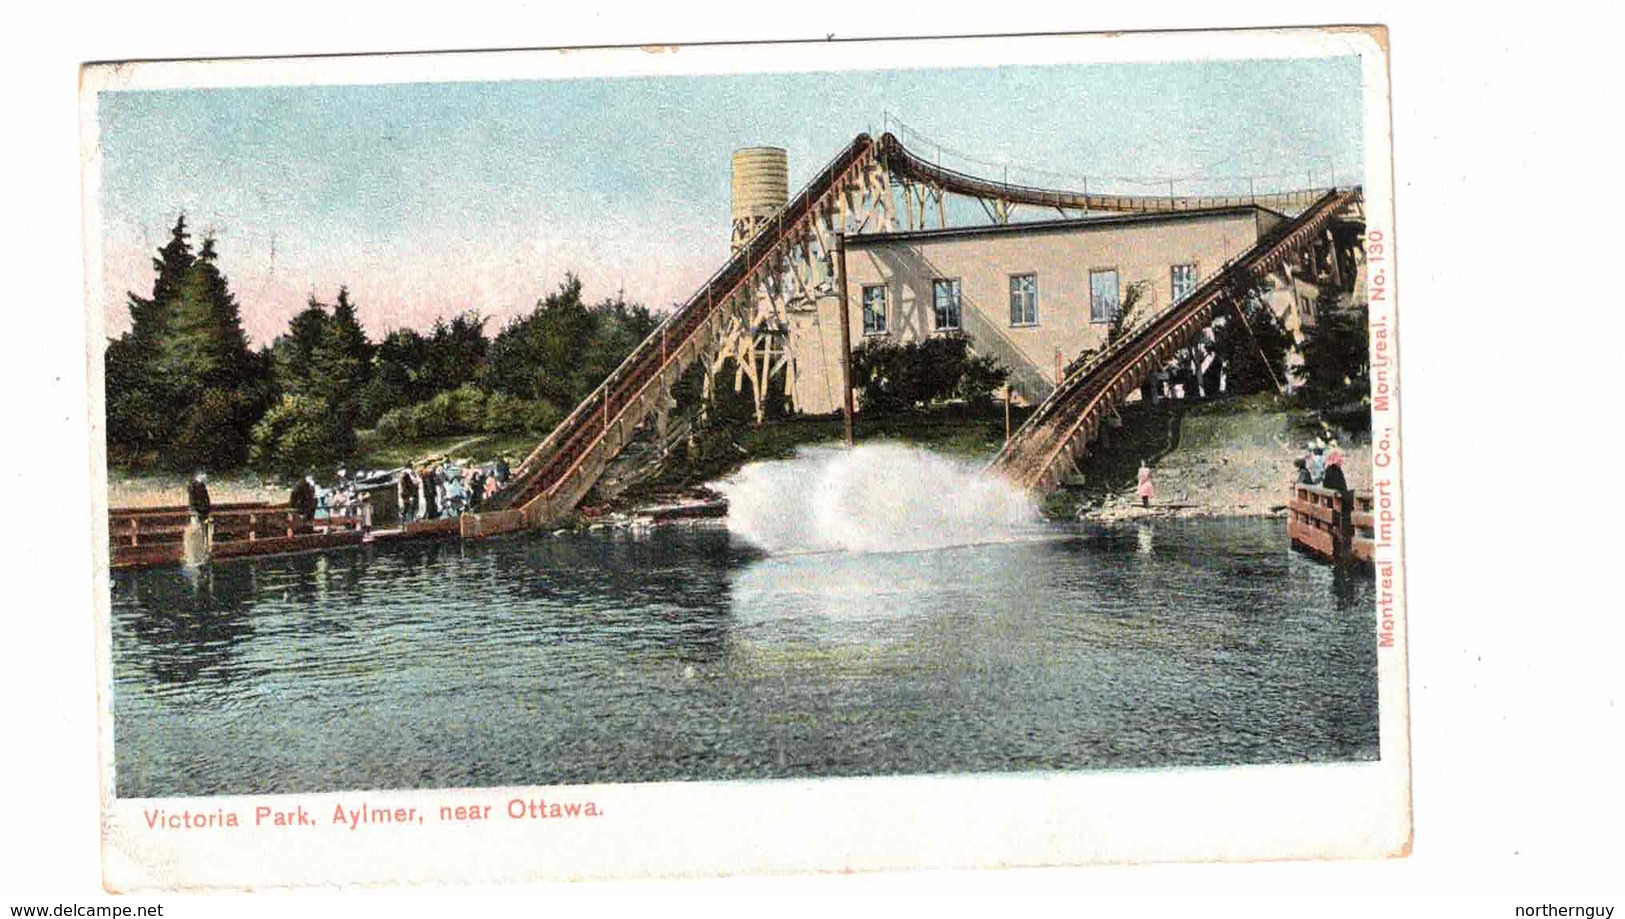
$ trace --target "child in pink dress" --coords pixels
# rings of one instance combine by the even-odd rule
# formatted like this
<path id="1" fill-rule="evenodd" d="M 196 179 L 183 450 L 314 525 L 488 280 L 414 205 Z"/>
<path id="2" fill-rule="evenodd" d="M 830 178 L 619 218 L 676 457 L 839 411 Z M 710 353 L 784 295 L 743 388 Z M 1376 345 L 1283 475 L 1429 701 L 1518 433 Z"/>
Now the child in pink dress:
<path id="1" fill-rule="evenodd" d="M 1138 471 L 1138 483 L 1136 491 L 1137 497 L 1142 501 L 1142 507 L 1149 507 L 1149 502 L 1154 496 L 1154 487 L 1149 468 L 1143 460 Z"/>

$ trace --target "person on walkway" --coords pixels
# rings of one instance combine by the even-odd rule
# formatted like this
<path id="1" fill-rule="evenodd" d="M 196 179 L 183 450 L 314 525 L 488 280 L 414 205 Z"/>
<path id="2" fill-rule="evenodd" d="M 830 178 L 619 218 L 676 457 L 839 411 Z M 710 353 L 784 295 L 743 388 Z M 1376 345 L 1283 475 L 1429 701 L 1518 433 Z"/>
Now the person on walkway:
<path id="1" fill-rule="evenodd" d="M 433 466 L 425 467 L 421 478 L 423 495 L 423 515 L 425 520 L 432 520 L 439 517 L 438 475 Z"/>
<path id="2" fill-rule="evenodd" d="M 1337 517 L 1337 550 L 1339 557 L 1345 556 L 1353 536 L 1353 497 L 1343 472 L 1341 452 L 1334 449 L 1327 455 L 1327 463 L 1321 483 L 1321 487 L 1339 493 L 1339 501 Z"/>
<path id="3" fill-rule="evenodd" d="M 209 518 L 212 506 L 206 483 L 207 478 L 204 470 L 197 469 L 188 487 L 188 508 L 194 520 L 201 523 Z"/>
<path id="4" fill-rule="evenodd" d="M 411 468 L 407 467 L 402 473 L 398 481 L 399 505 L 400 518 L 402 523 L 414 520 L 417 506 L 417 483 Z"/>
<path id="5" fill-rule="evenodd" d="M 1141 500 L 1142 507 L 1149 507 L 1150 502 L 1154 496 L 1154 486 L 1151 475 L 1151 470 L 1143 459 L 1138 470 L 1138 482 L 1135 495 Z"/>
<path id="6" fill-rule="evenodd" d="M 307 519 L 314 518 L 317 506 L 317 496 L 313 476 L 307 475 L 298 481 L 290 492 L 289 505 L 294 512 Z"/>
<path id="7" fill-rule="evenodd" d="M 1308 460 L 1308 466 L 1313 484 L 1319 484 L 1323 482 L 1326 463 L 1324 442 L 1318 439 L 1309 445 L 1310 453 Z"/>
<path id="8" fill-rule="evenodd" d="M 448 465 L 442 468 L 445 486 L 444 497 L 442 505 L 444 510 L 448 516 L 459 516 L 466 508 L 464 482 L 462 470 L 454 466 Z"/>
<path id="9" fill-rule="evenodd" d="M 1331 439 L 1328 445 L 1325 462 L 1326 466 L 1341 465 L 1343 461 L 1343 455 L 1335 439 Z"/>
<path id="10" fill-rule="evenodd" d="M 1313 479 L 1309 469 L 1308 460 L 1306 457 L 1297 457 L 1294 462 L 1296 470 L 1296 484 L 1303 485 L 1313 485 Z"/>

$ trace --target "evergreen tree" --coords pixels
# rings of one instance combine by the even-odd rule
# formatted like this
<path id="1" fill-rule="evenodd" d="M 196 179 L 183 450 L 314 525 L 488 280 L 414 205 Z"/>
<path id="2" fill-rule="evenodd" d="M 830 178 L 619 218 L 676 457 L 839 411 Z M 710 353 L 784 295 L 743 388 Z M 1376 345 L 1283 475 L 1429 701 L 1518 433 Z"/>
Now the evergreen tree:
<path id="1" fill-rule="evenodd" d="M 486 356 L 489 344 L 484 333 L 485 319 L 476 312 L 470 311 L 455 316 L 449 324 L 442 319 L 437 319 L 428 342 L 423 375 L 431 389 L 430 394 L 457 389 L 475 379 Z"/>
<path id="2" fill-rule="evenodd" d="M 306 308 L 291 319 L 288 332 L 278 338 L 273 347 L 273 357 L 277 387 L 283 395 L 300 397 L 307 408 L 316 399 L 340 421 L 352 426 L 360 419 L 364 390 L 372 375 L 373 347 L 365 336 L 346 288 L 341 288 L 331 313 L 328 306 L 311 297 Z"/>
<path id="3" fill-rule="evenodd" d="M 1368 310 L 1364 304 L 1344 304 L 1335 290 L 1327 288 L 1317 300 L 1314 324 L 1305 327 L 1301 348 L 1303 363 L 1293 371 L 1301 385 L 1300 395 L 1305 404 L 1322 411 L 1345 409 L 1357 406 L 1369 396 L 1369 347 Z M 1363 410 L 1354 414 L 1369 416 Z"/>
<path id="4" fill-rule="evenodd" d="M 590 313 L 582 302 L 580 278 L 570 274 L 556 291 L 540 301 L 529 315 L 513 320 L 491 341 L 482 380 L 487 388 L 523 399 L 548 401 L 558 405 L 575 405 L 601 378 L 582 389 L 577 374 L 579 357 L 591 338 L 594 324 Z"/>
<path id="5" fill-rule="evenodd" d="M 312 364 L 314 354 L 325 338 L 331 319 L 324 304 L 312 296 L 307 301 L 307 307 L 291 318 L 287 332 L 274 341 L 271 349 L 274 377 L 278 390 L 284 395 L 314 396 Z"/>
<path id="6" fill-rule="evenodd" d="M 133 328 L 111 344 L 104 355 L 107 429 L 106 437 L 111 460 L 122 463 L 141 464 L 152 462 L 172 438 L 178 424 L 175 410 L 178 396 L 171 381 L 154 368 L 155 357 L 168 334 L 171 303 L 189 275 L 195 261 L 183 213 L 173 228 L 171 237 L 152 261 L 155 277 L 150 298 L 127 291 L 127 300 Z"/>
<path id="7" fill-rule="evenodd" d="M 240 387 L 252 381 L 247 379 L 253 368 L 247 335 L 243 327 L 239 306 L 216 262 L 215 239 L 211 236 L 204 239 L 193 268 L 201 294 L 208 306 L 209 324 L 206 333 L 212 340 L 211 345 L 215 353 L 215 365 L 210 378 L 205 382 L 221 386 Z"/>
<path id="8" fill-rule="evenodd" d="M 132 292 L 127 293 L 132 320 L 131 338 L 139 347 L 148 347 L 163 337 L 166 331 L 166 311 L 163 305 L 177 293 L 190 273 L 195 260 L 183 212 L 178 217 L 170 239 L 159 251 L 159 256 L 152 260 L 155 277 L 151 297 L 143 298 Z"/>
<path id="9" fill-rule="evenodd" d="M 217 468 L 239 466 L 246 460 L 251 429 L 258 412 L 265 408 L 268 392 L 249 375 L 254 365 L 236 301 L 218 267 L 214 240 L 207 237 L 184 277 L 156 305 L 161 307 L 165 330 L 154 351 L 151 369 L 166 383 L 175 400 L 174 411 L 176 425 L 162 454 L 172 467 L 203 466 Z"/>
<path id="10" fill-rule="evenodd" d="M 312 356 L 313 388 L 328 401 L 329 408 L 341 422 L 353 427 L 359 419 L 362 391 L 371 377 L 373 347 L 367 339 L 348 296 L 347 288 L 340 287 L 333 314 L 321 341 Z"/>
<path id="11" fill-rule="evenodd" d="M 129 294 L 132 331 L 109 347 L 106 357 L 109 450 L 121 461 L 138 463 L 156 459 L 176 468 L 197 465 L 224 467 L 239 465 L 246 457 L 251 422 L 268 403 L 268 389 L 249 350 L 236 301 L 218 267 L 214 240 L 207 237 L 197 255 L 192 252 L 183 214 L 153 264 L 155 279 L 151 298 Z"/>
<path id="12" fill-rule="evenodd" d="M 1213 347 L 1216 355 L 1226 369 L 1227 390 L 1235 395 L 1277 391 L 1287 383 L 1286 361 L 1293 342 L 1282 321 L 1269 307 L 1258 287 L 1244 287 L 1232 293 L 1233 301 L 1241 304 L 1241 314 L 1233 307 L 1221 311 L 1222 323 L 1215 323 Z"/>

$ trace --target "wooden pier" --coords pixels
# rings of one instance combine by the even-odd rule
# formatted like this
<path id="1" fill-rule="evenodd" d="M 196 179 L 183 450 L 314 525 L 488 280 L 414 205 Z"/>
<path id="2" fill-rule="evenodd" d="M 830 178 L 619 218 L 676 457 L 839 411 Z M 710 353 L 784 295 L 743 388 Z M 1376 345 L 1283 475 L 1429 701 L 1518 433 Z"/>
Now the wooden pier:
<path id="1" fill-rule="evenodd" d="M 208 551 L 211 558 L 229 558 L 298 552 L 360 544 L 368 537 L 359 517 L 306 518 L 286 505 L 272 505 L 265 503 L 233 503 L 215 505 L 209 518 Z M 192 518 L 186 506 L 115 509 L 109 511 L 110 562 L 113 569 L 182 563 L 185 559 L 185 537 Z"/>
<path id="2" fill-rule="evenodd" d="M 1374 539 L 1371 494 L 1349 493 L 1351 508 L 1344 508 L 1345 496 L 1339 492 L 1312 485 L 1294 485 L 1288 508 L 1288 535 L 1293 547 L 1322 560 L 1332 562 L 1347 561 L 1370 565 L 1374 560 Z"/>

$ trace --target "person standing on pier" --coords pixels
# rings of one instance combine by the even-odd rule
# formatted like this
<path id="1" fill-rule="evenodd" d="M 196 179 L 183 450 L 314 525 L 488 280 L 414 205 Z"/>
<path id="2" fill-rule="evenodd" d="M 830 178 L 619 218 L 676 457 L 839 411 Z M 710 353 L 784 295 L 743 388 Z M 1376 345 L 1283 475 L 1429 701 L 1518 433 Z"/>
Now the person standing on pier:
<path id="1" fill-rule="evenodd" d="M 1141 500 L 1142 507 L 1148 508 L 1151 500 L 1154 496 L 1154 486 L 1151 475 L 1151 470 L 1143 459 L 1138 470 L 1138 482 L 1135 495 Z"/>
<path id="2" fill-rule="evenodd" d="M 1326 464 L 1320 487 L 1339 493 L 1339 499 L 1336 525 L 1337 553 L 1340 558 L 1347 554 L 1353 535 L 1353 497 L 1342 468 L 1342 454 L 1334 445 L 1326 457 Z"/>
<path id="3" fill-rule="evenodd" d="M 477 514 L 485 498 L 486 480 L 486 474 L 481 467 L 473 467 L 468 478 L 468 510 Z"/>
<path id="4" fill-rule="evenodd" d="M 296 483 L 290 493 L 289 502 L 291 509 L 301 516 L 307 519 L 313 519 L 317 508 L 317 496 L 313 477 L 307 474 Z"/>
<path id="5" fill-rule="evenodd" d="M 418 484 L 410 465 L 403 470 L 398 483 L 400 518 L 403 523 L 413 520 L 416 515 L 418 496 Z"/>
<path id="6" fill-rule="evenodd" d="M 204 470 L 197 469 L 188 488 L 188 509 L 196 522 L 201 523 L 209 519 L 211 511 L 211 501 L 206 482 L 206 474 Z"/>
<path id="7" fill-rule="evenodd" d="M 432 520 L 439 517 L 439 504 L 437 492 L 437 475 L 433 466 L 425 467 L 421 478 L 423 497 L 423 515 L 425 520 Z"/>

